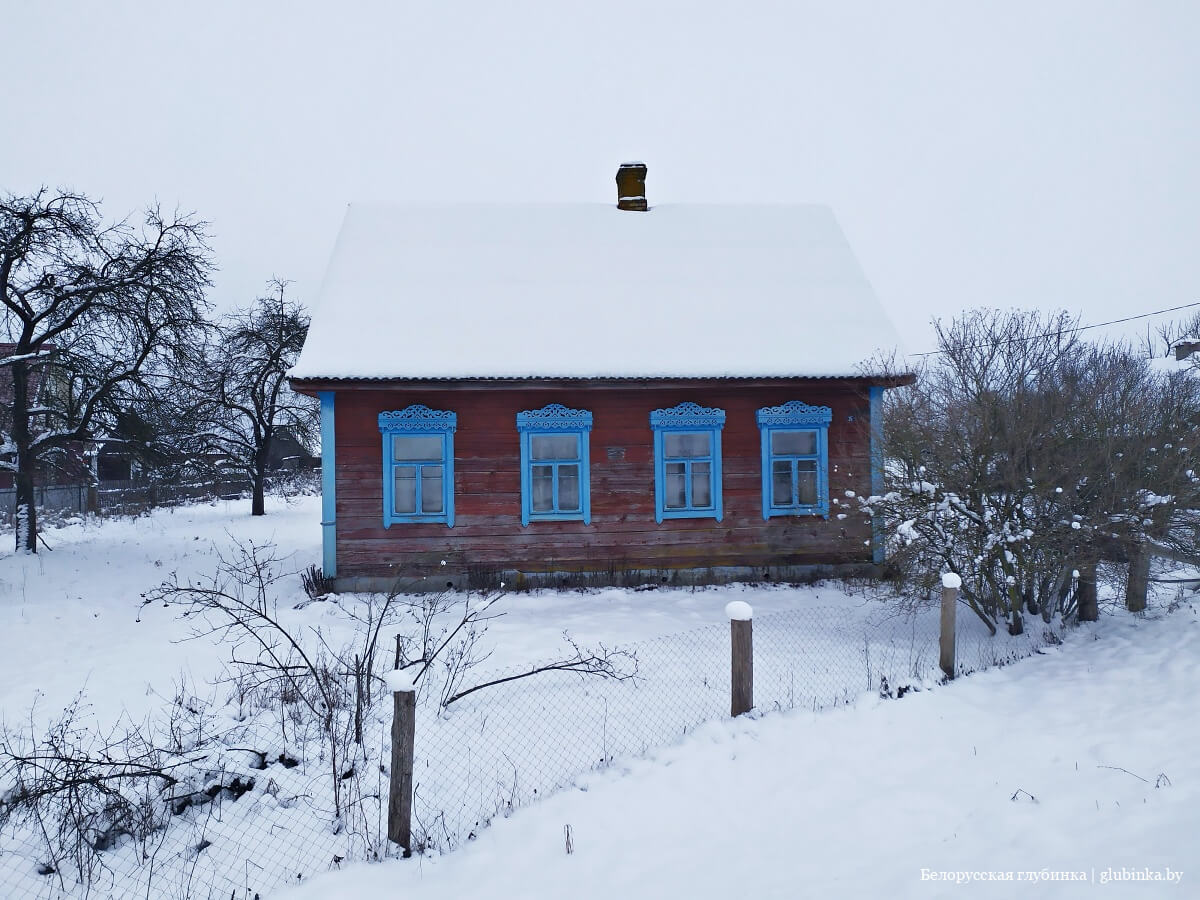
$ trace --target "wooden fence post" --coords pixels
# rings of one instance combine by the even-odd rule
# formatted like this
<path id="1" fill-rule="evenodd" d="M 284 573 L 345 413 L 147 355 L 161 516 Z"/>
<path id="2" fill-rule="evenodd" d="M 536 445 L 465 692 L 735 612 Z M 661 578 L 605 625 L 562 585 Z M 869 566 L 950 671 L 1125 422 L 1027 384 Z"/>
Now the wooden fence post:
<path id="1" fill-rule="evenodd" d="M 724 607 L 731 623 L 731 715 L 736 717 L 753 709 L 753 667 L 752 606 L 742 601 L 732 601 Z"/>
<path id="2" fill-rule="evenodd" d="M 956 608 L 959 591 L 961 587 L 961 577 L 954 573 L 947 573 L 942 576 L 941 618 L 940 641 L 940 655 L 939 664 L 946 677 L 952 680 L 955 676 L 956 660 Z"/>
<path id="3" fill-rule="evenodd" d="M 1078 565 L 1078 576 L 1076 585 L 1077 613 L 1078 621 L 1098 621 L 1097 566 L 1093 560 Z"/>
<path id="4" fill-rule="evenodd" d="M 393 720 L 391 731 L 391 760 L 388 813 L 388 839 L 404 848 L 404 857 L 409 857 L 412 851 L 411 828 L 412 813 L 416 694 L 408 675 L 402 674 L 400 669 L 389 673 L 388 686 L 393 692 L 394 700 Z"/>
<path id="5" fill-rule="evenodd" d="M 1151 557 L 1147 546 L 1142 543 L 1138 545 L 1130 557 L 1125 601 L 1127 610 L 1133 612 L 1140 612 L 1146 610 Z"/>

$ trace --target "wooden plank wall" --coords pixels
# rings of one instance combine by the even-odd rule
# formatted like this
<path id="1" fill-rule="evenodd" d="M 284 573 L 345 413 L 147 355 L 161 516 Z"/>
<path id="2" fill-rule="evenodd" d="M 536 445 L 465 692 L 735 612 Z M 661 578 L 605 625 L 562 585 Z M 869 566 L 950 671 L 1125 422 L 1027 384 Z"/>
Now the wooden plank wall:
<path id="1" fill-rule="evenodd" d="M 849 489 L 864 497 L 870 486 L 868 398 L 866 385 L 846 381 L 748 388 L 731 381 L 683 387 L 479 388 L 452 387 L 338 391 L 336 399 L 337 480 L 336 484 L 338 576 L 389 576 L 436 571 L 442 559 L 453 572 L 479 568 L 532 572 L 582 572 L 734 566 L 755 567 L 870 562 L 870 521 L 844 493 Z M 401 409 L 415 402 L 456 412 L 455 457 L 456 524 L 396 524 L 387 530 L 382 525 L 382 443 L 376 419 L 381 411 Z M 549 403 L 591 410 L 591 522 L 535 522 L 521 526 L 518 412 Z M 724 519 L 678 519 L 655 523 L 651 411 L 686 401 L 723 408 L 727 415 L 722 435 Z M 833 408 L 829 437 L 831 512 L 829 520 L 818 517 L 762 517 L 760 436 L 755 417 L 756 409 L 794 400 Z"/>

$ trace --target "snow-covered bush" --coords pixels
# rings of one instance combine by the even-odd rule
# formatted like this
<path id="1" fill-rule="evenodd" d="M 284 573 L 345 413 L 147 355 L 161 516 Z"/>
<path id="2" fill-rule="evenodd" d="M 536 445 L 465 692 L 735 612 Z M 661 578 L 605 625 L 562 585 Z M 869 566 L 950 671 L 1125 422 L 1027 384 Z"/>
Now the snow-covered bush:
<path id="1" fill-rule="evenodd" d="M 1023 630 L 1023 613 L 1096 617 L 1095 569 L 1099 560 L 1137 561 L 1149 550 L 1194 552 L 1200 495 L 1191 472 L 1200 468 L 1193 433 L 1200 401 L 1194 380 L 1154 372 L 1141 355 L 1125 345 L 1091 345 L 1080 338 L 1070 316 L 1015 312 L 977 311 L 937 328 L 940 349 L 918 370 L 916 384 L 886 393 L 883 450 L 884 492 L 861 501 L 882 523 L 889 540 L 889 558 L 903 585 L 932 598 L 941 572 L 952 571 L 963 576 L 962 597 L 991 628 L 1004 621 L 1013 634 Z"/>
<path id="2" fill-rule="evenodd" d="M 105 728 L 95 721 L 82 691 L 43 731 L 0 729 L 0 829 L 25 829 L 39 838 L 40 875 L 54 877 L 62 884 L 92 885 L 110 867 L 106 854 L 121 844 L 132 843 L 136 857 L 151 864 L 162 845 L 162 834 L 175 817 L 193 809 L 240 796 L 255 785 L 246 768 L 258 768 L 248 751 L 235 749 L 212 726 L 216 717 L 208 704 L 180 694 L 156 718 L 142 722 L 122 721 Z"/>

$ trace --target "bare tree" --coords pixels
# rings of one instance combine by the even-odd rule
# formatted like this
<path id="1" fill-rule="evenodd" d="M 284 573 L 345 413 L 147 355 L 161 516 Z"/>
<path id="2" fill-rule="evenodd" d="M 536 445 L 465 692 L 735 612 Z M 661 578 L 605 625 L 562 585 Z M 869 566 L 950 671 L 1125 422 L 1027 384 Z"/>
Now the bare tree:
<path id="1" fill-rule="evenodd" d="M 291 392 L 287 382 L 287 372 L 292 368 L 304 344 L 309 319 L 303 307 L 286 296 L 286 281 L 274 280 L 271 295 L 257 299 L 250 308 L 233 312 L 220 323 L 208 352 L 207 373 L 197 378 L 198 397 L 207 425 L 202 442 L 207 448 L 225 456 L 232 468 L 246 476 L 252 485 L 252 515 L 265 515 L 264 487 L 273 445 L 285 432 L 303 444 L 314 443 L 319 430 L 318 406 L 313 399 Z"/>
<path id="2" fill-rule="evenodd" d="M 912 387 L 890 393 L 885 408 L 885 493 L 866 502 L 893 536 L 893 563 L 909 585 L 931 592 L 939 572 L 951 570 L 963 577 L 962 598 L 994 630 L 1002 620 L 1012 634 L 1023 631 L 1025 613 L 1074 614 L 1084 620 L 1096 617 L 1096 565 L 1102 560 L 1130 562 L 1148 545 L 1195 542 L 1195 530 L 1181 527 L 1197 503 L 1193 472 L 1198 465 L 1188 417 L 1197 409 L 1197 395 L 1180 379 L 1156 375 L 1141 356 L 1125 345 L 1093 345 L 1080 340 L 1070 316 L 982 311 L 966 314 L 948 326 L 937 323 L 940 353 L 926 364 Z"/>
<path id="3" fill-rule="evenodd" d="M 288 696 L 317 727 L 328 753 L 333 800 L 339 816 L 346 808 L 346 774 L 354 770 L 356 754 L 366 761 L 363 745 L 363 721 L 381 677 L 381 636 L 395 624 L 407 626 L 397 634 L 393 668 L 413 670 L 408 682 L 436 699 L 440 709 L 485 688 L 553 671 L 625 681 L 637 676 L 637 656 L 632 652 L 611 647 L 586 648 L 564 635 L 568 649 L 561 658 L 481 681 L 474 671 L 491 655 L 482 644 L 489 622 L 501 614 L 497 606 L 507 596 L 502 590 L 472 598 L 447 591 L 409 596 L 401 590 L 420 586 L 423 580 L 399 581 L 389 593 L 348 599 L 347 613 L 358 624 L 352 644 L 332 647 L 320 627 L 289 627 L 277 605 L 278 585 L 296 574 L 284 569 L 274 544 L 237 543 L 231 557 L 222 559 L 216 573 L 207 580 L 180 582 L 177 573 L 143 596 L 143 603 L 175 606 L 197 624 L 192 637 L 218 635 L 233 645 L 232 665 L 238 673 L 239 693 L 274 698 L 263 705 L 280 708 Z"/>
<path id="4" fill-rule="evenodd" d="M 188 216 L 164 216 L 158 208 L 147 209 L 140 229 L 124 221 L 105 226 L 96 205 L 84 195 L 43 189 L 30 196 L 5 195 L 0 201 L 0 333 L 9 343 L 0 361 L 10 374 L 12 394 L 6 409 L 0 410 L 0 468 L 15 472 L 18 550 L 37 551 L 37 528 L 34 491 L 40 463 L 109 426 L 119 411 L 163 388 L 156 380 L 183 367 L 199 345 L 207 307 L 204 297 L 211 268 L 203 223 Z"/>

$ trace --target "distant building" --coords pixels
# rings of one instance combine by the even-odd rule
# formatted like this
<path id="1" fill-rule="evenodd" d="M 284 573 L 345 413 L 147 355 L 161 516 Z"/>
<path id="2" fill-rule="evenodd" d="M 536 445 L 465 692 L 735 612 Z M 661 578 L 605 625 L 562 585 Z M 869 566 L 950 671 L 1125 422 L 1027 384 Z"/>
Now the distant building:
<path id="1" fill-rule="evenodd" d="M 77 484 L 86 481 L 90 472 L 83 442 L 73 442 L 43 456 L 38 465 L 37 485 L 42 486 Z M 14 385 L 11 365 L 5 365 L 3 361 L 14 354 L 18 345 L 11 343 L 0 343 L 0 436 L 11 433 L 14 398 Z M 30 367 L 28 391 L 31 405 L 40 405 L 53 388 L 52 362 Z M 14 473 L 0 468 L 0 490 L 13 488 L 15 483 Z M 0 460 L 10 463 L 15 461 L 15 453 L 0 453 Z M 52 353 L 55 349 L 53 344 L 44 346 L 43 352 Z M 41 416 L 35 416 L 34 421 L 42 428 Z"/>
<path id="2" fill-rule="evenodd" d="M 310 450 L 295 434 L 292 430 L 284 426 L 275 426 L 266 467 L 268 471 L 291 471 L 312 469 L 320 466 L 320 456 L 313 454 Z"/>

